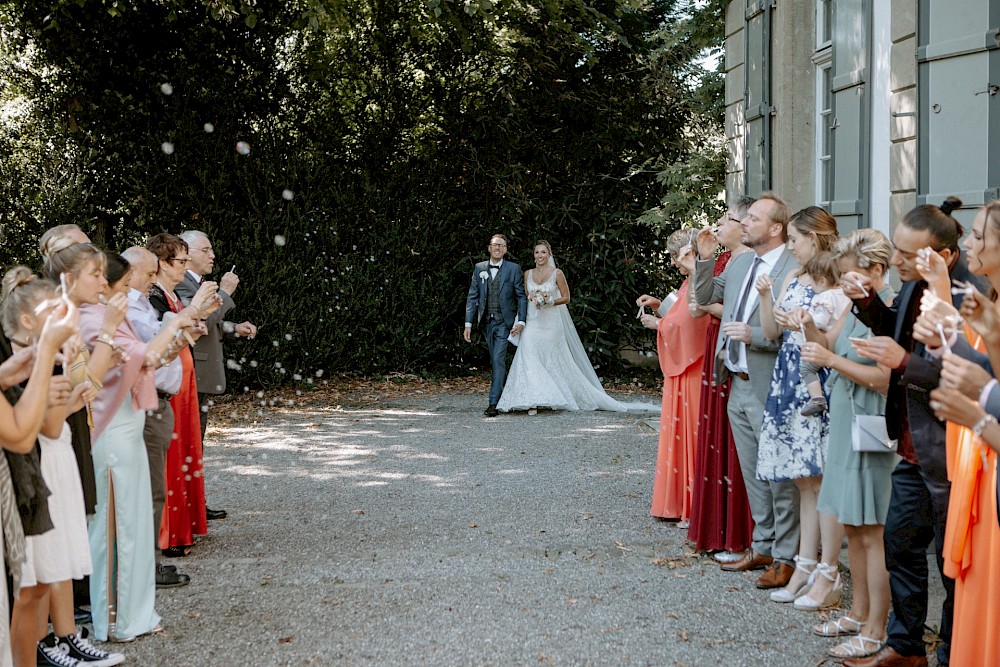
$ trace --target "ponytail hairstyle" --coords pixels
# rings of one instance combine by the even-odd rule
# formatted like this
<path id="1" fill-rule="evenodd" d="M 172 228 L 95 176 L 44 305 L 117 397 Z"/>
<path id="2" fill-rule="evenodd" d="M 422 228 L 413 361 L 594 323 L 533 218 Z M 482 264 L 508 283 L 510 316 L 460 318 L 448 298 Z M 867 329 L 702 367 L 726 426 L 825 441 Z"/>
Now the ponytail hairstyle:
<path id="1" fill-rule="evenodd" d="M 959 242 L 964 234 L 964 227 L 950 214 L 955 210 L 961 208 L 963 202 L 955 196 L 949 196 L 940 206 L 931 204 L 920 205 L 909 211 L 900 222 L 915 231 L 928 231 L 937 243 L 935 250 L 950 249 L 953 253 L 959 250 Z"/>
<path id="2" fill-rule="evenodd" d="M 839 238 L 836 221 L 826 210 L 817 206 L 809 206 L 795 213 L 789 222 L 801 234 L 812 237 L 815 243 L 817 253 L 831 250 Z"/>
<path id="3" fill-rule="evenodd" d="M 7 271 L 2 280 L 2 313 L 0 319 L 4 333 L 9 338 L 14 337 L 20 329 L 20 317 L 25 314 L 33 313 L 34 309 L 45 300 L 51 298 L 56 293 L 57 287 L 55 283 L 49 280 L 43 279 L 36 275 L 27 266 L 16 266 Z"/>

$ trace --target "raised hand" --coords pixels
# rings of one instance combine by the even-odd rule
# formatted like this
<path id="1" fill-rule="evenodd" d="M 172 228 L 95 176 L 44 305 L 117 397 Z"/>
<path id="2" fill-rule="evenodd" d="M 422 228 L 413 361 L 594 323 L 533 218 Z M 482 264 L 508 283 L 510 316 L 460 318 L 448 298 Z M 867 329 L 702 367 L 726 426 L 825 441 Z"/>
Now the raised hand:
<path id="1" fill-rule="evenodd" d="M 928 246 L 918 251 L 915 266 L 917 270 L 938 298 L 946 299 L 950 293 L 951 283 L 946 262 L 940 255 Z"/>
<path id="2" fill-rule="evenodd" d="M 988 340 L 1000 340 L 1000 312 L 998 312 L 997 305 L 980 292 L 974 290 L 970 293 L 967 293 L 963 299 L 959 313 L 977 334 Z"/>
<path id="3" fill-rule="evenodd" d="M 897 369 L 903 362 L 906 352 L 893 338 L 886 336 L 878 336 L 866 339 L 852 339 L 851 342 L 860 356 L 874 361 L 890 369 Z"/>
<path id="4" fill-rule="evenodd" d="M 929 347 L 936 348 L 947 344 L 948 340 L 956 333 L 958 324 L 960 320 L 959 312 L 949 303 L 939 298 L 930 290 L 925 290 L 920 301 L 920 314 L 914 324 L 913 337 Z"/>
<path id="5" fill-rule="evenodd" d="M 696 241 L 699 257 L 703 260 L 708 260 L 714 258 L 719 246 L 719 242 L 713 230 L 709 228 L 700 230 L 697 236 Z"/>
<path id="6" fill-rule="evenodd" d="M 230 271 L 223 275 L 219 283 L 219 289 L 231 296 L 234 293 L 238 286 L 240 281 L 239 277 L 234 272 Z"/>
<path id="7" fill-rule="evenodd" d="M 74 388 L 68 400 L 68 408 L 67 412 L 70 414 L 77 412 L 96 398 L 98 394 L 97 388 L 89 381 L 85 381 Z"/>
<path id="8" fill-rule="evenodd" d="M 642 307 L 647 307 L 655 309 L 660 306 L 661 300 L 646 294 L 644 294 L 636 299 L 636 305 Z"/>
<path id="9" fill-rule="evenodd" d="M 806 342 L 801 349 L 801 360 L 811 363 L 819 367 L 829 367 L 833 359 L 836 355 L 824 346 L 814 342 Z"/>
<path id="10" fill-rule="evenodd" d="M 951 353 L 946 353 L 942 360 L 942 370 L 940 376 L 940 387 L 948 389 L 954 389 L 971 399 L 978 401 L 982 389 L 993 377 L 979 365 Z"/>
<path id="11" fill-rule="evenodd" d="M 125 318 L 128 308 L 128 300 L 126 295 L 121 293 L 117 293 L 107 300 L 105 307 L 105 313 L 102 328 L 104 331 L 113 333 Z"/>
<path id="12" fill-rule="evenodd" d="M 48 407 L 57 407 L 66 405 L 73 390 L 72 386 L 68 378 L 63 375 L 53 375 L 50 380 L 49 384 L 48 401 Z"/>
<path id="13" fill-rule="evenodd" d="M 243 322 L 235 325 L 234 329 L 235 335 L 246 337 L 250 339 L 254 339 L 257 332 L 257 327 L 249 321 Z"/>
<path id="14" fill-rule="evenodd" d="M 46 319 L 38 343 L 39 349 L 44 350 L 54 355 L 68 338 L 78 332 L 78 310 L 69 300 L 64 300 L 55 307 Z"/>
<path id="15" fill-rule="evenodd" d="M 693 249 L 689 244 L 680 250 L 676 263 L 682 267 L 689 275 L 693 275 L 695 270 L 696 262 Z"/>
<path id="16" fill-rule="evenodd" d="M 756 279 L 754 287 L 758 291 L 760 300 L 770 302 L 773 296 L 773 289 L 774 283 L 770 276 L 766 274 L 761 274 Z"/>
<path id="17" fill-rule="evenodd" d="M 853 271 L 849 271 L 841 275 L 840 285 L 846 296 L 852 300 L 866 298 L 872 295 L 872 281 L 870 277 L 862 273 Z"/>
<path id="18" fill-rule="evenodd" d="M 939 387 L 931 392 L 929 405 L 938 419 L 952 422 L 959 425 L 971 428 L 984 416 L 985 412 L 975 400 L 970 399 L 957 389 Z"/>
<path id="19" fill-rule="evenodd" d="M 203 318 L 218 308 L 220 303 L 216 296 L 220 286 L 216 283 L 211 281 L 203 281 L 195 294 L 190 301 L 190 305 L 198 311 L 196 315 Z"/>
<path id="20" fill-rule="evenodd" d="M 35 349 L 33 346 L 19 350 L 12 355 L 0 365 L 0 390 L 4 390 L 25 381 L 30 377 L 34 362 L 35 356 Z"/>
<path id="21" fill-rule="evenodd" d="M 653 330 L 657 330 L 660 318 L 652 314 L 644 313 L 640 319 L 641 322 L 644 327 Z"/>

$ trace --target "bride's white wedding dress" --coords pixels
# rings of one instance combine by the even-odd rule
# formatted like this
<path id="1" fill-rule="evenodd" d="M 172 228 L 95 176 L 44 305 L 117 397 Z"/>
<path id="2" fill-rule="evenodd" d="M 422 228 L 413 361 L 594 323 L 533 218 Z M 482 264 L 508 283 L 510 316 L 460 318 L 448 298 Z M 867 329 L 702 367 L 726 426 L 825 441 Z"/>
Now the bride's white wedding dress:
<path id="1" fill-rule="evenodd" d="M 660 404 L 622 403 L 606 394 L 581 342 L 566 305 L 536 307 L 529 299 L 526 322 L 497 409 L 504 412 L 541 407 L 566 410 L 591 410 L 660 412 Z M 548 280 L 541 284 L 534 282 L 534 270 L 530 270 L 525 288 L 528 295 L 537 290 L 547 291 L 552 301 L 560 298 L 554 270 Z"/>

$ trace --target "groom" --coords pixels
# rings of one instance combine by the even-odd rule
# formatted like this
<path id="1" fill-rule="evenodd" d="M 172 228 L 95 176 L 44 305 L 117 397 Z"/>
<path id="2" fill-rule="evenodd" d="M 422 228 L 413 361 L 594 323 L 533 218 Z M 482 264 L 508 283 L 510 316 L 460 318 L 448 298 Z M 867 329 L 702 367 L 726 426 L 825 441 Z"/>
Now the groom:
<path id="1" fill-rule="evenodd" d="M 499 233 L 491 238 L 489 246 L 490 260 L 477 263 L 474 268 L 466 305 L 464 339 L 471 343 L 472 322 L 485 323 L 487 344 L 491 355 L 492 377 L 488 408 L 483 413 L 489 417 L 498 416 L 497 406 L 505 383 L 508 335 L 520 335 L 526 317 L 527 301 L 523 285 L 523 276 L 520 266 L 503 259 L 507 251 L 507 238 Z"/>

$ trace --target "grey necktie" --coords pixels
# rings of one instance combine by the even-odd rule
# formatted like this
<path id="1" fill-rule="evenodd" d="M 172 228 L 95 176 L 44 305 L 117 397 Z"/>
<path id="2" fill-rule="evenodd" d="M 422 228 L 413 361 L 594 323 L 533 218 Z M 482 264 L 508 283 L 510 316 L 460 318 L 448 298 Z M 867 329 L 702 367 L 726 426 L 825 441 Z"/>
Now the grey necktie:
<path id="1" fill-rule="evenodd" d="M 750 277 L 741 295 L 737 308 L 733 314 L 733 322 L 737 321 L 742 322 L 743 312 L 755 283 L 757 271 L 763 260 L 758 256 L 756 256 L 750 273 Z M 739 360 L 739 346 L 741 343 L 729 340 L 729 359 L 733 364 L 737 364 Z"/>

